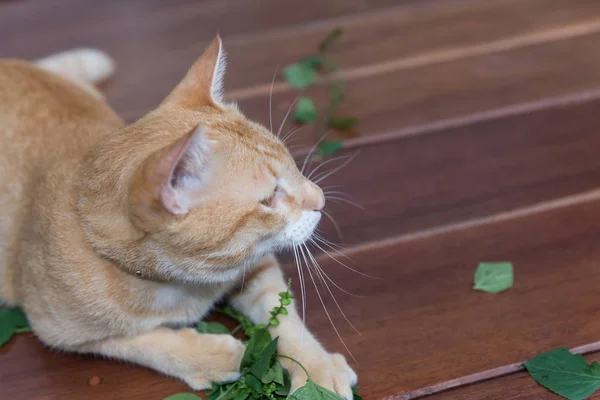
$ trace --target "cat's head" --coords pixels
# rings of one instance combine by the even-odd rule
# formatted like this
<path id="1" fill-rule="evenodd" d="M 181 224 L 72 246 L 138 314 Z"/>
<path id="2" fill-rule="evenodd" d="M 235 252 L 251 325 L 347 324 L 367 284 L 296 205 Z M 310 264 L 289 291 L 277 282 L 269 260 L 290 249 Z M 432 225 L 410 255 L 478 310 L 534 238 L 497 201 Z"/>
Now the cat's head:
<path id="1" fill-rule="evenodd" d="M 225 70 L 225 59 L 221 40 L 217 37 L 190 69 L 182 81 L 157 109 L 130 127 L 139 138 L 139 147 L 151 149 L 137 170 L 130 186 L 128 204 L 130 217 L 136 227 L 145 232 L 145 241 L 168 260 L 203 260 L 203 264 L 215 272 L 233 269 L 248 259 L 279 249 L 301 244 L 309 238 L 318 224 L 325 201 L 322 190 L 299 171 L 295 161 L 283 143 L 267 128 L 246 118 L 236 107 L 223 101 L 222 83 Z"/>

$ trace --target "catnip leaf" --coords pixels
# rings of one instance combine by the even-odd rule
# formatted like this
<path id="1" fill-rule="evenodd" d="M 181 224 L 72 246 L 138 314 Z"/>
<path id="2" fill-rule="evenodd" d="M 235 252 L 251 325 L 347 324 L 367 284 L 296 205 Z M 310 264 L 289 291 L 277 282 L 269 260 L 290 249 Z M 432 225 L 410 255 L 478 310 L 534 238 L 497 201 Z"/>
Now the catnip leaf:
<path id="1" fill-rule="evenodd" d="M 269 369 L 269 366 L 273 357 L 275 353 L 278 341 L 278 336 L 268 344 L 258 357 L 255 362 L 252 366 L 250 370 L 253 375 L 261 380 L 265 376 Z M 263 383 L 269 383 L 268 381 Z"/>
<path id="2" fill-rule="evenodd" d="M 317 69 L 322 67 L 324 65 L 325 61 L 322 56 L 309 56 L 301 60 L 301 64 L 302 64 L 309 67 L 313 69 Z"/>
<path id="3" fill-rule="evenodd" d="M 514 282 L 513 265 L 511 262 L 501 262 L 493 263 L 483 262 L 479 264 L 475 274 L 473 289 L 490 293 L 498 293 L 512 287 Z"/>
<path id="4" fill-rule="evenodd" d="M 163 399 L 164 400 L 202 400 L 202 398 L 194 394 L 190 393 L 177 393 L 179 394 L 175 394 Z"/>
<path id="5" fill-rule="evenodd" d="M 319 150 L 319 155 L 324 156 L 335 154 L 341 151 L 343 147 L 343 145 L 341 141 L 328 141 L 326 140 L 321 143 Z"/>
<path id="6" fill-rule="evenodd" d="M 294 120 L 298 123 L 307 123 L 314 122 L 317 118 L 318 115 L 316 107 L 312 99 L 303 96 L 298 99 L 293 115 Z"/>
<path id="7" fill-rule="evenodd" d="M 570 353 L 568 348 L 562 348 L 541 354 L 523 364 L 531 376 L 540 384 L 553 392 L 571 400 L 582 400 L 593 394 L 596 390 L 600 389 L 600 364 L 595 361 L 589 364 L 582 355 Z"/>
<path id="8" fill-rule="evenodd" d="M 333 392 L 327 389 L 316 384 L 311 380 L 309 379 L 305 385 L 294 392 L 289 398 L 293 400 L 343 400 L 340 396 Z"/>
<path id="9" fill-rule="evenodd" d="M 289 393 L 291 388 L 291 380 L 289 374 L 286 370 L 283 370 L 283 385 L 277 385 L 276 388 L 275 393 L 278 395 L 284 396 L 288 396 Z"/>
<path id="10" fill-rule="evenodd" d="M 293 87 L 297 89 L 302 89 L 307 87 L 314 83 L 317 77 L 317 75 L 313 67 L 302 63 L 295 63 L 291 64 L 284 68 L 284 77 L 289 84 Z"/>
<path id="11" fill-rule="evenodd" d="M 335 129 L 345 131 L 353 129 L 357 124 L 358 124 L 359 120 L 358 118 L 346 117 L 337 117 L 339 118 L 334 118 L 330 120 L 330 126 Z"/>
<path id="12" fill-rule="evenodd" d="M 251 392 L 250 390 L 246 389 L 242 389 L 234 395 L 233 400 L 244 400 L 248 398 L 250 396 Z"/>
<path id="13" fill-rule="evenodd" d="M 268 345 L 272 341 L 271 336 L 265 328 L 255 330 L 252 337 L 248 343 L 241 363 L 242 367 L 250 367 Z"/>
<path id="14" fill-rule="evenodd" d="M 280 385 L 284 385 L 284 379 L 283 370 L 279 362 L 275 362 L 271 368 L 261 377 L 261 381 L 266 384 L 274 382 Z"/>
<path id="15" fill-rule="evenodd" d="M 331 44 L 341 36 L 343 32 L 342 28 L 338 27 L 330 32 L 323 40 L 319 45 L 319 51 L 324 52 L 328 50 Z"/>
<path id="16" fill-rule="evenodd" d="M 0 309 L 0 346 L 6 344 L 16 333 L 31 332 L 31 328 L 24 312 L 18 308 L 12 308 L 10 309 Z"/>
<path id="17" fill-rule="evenodd" d="M 262 384 L 257 378 L 252 375 L 246 375 L 245 377 L 245 381 L 249 388 L 255 393 L 260 395 L 262 392 L 262 388 L 263 388 Z"/>
<path id="18" fill-rule="evenodd" d="M 196 326 L 197 331 L 201 333 L 216 334 L 230 334 L 230 332 L 223 324 L 216 322 L 211 322 L 199 321 Z"/>

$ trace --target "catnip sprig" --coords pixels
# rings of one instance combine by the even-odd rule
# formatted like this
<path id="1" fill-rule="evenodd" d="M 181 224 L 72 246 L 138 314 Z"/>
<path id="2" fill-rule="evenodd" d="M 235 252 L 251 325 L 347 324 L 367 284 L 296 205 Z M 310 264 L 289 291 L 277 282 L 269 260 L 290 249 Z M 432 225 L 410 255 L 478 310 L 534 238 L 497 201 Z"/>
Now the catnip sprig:
<path id="1" fill-rule="evenodd" d="M 325 136 L 329 129 L 334 129 L 340 132 L 352 133 L 359 122 L 358 118 L 338 116 L 344 97 L 344 86 L 341 78 L 339 65 L 328 53 L 330 45 L 342 36 L 342 28 L 336 28 L 327 35 L 318 46 L 318 53 L 304 58 L 298 62 L 289 65 L 283 70 L 284 78 L 294 89 L 303 90 L 318 82 L 320 76 L 322 82 L 325 82 L 328 89 L 328 103 L 323 112 L 319 112 L 312 98 L 305 95 L 298 97 L 293 115 L 295 123 L 304 124 L 320 121 L 317 126 L 317 135 L 316 140 L 319 145 L 318 151 L 314 153 L 316 157 L 323 157 L 336 153 L 342 149 L 342 142 L 338 140 L 325 140 Z"/>
<path id="2" fill-rule="evenodd" d="M 295 297 L 290 293 L 291 285 L 291 278 L 288 282 L 288 287 L 286 291 L 279 293 L 279 302 L 280 302 L 279 306 L 275 306 L 270 312 L 271 317 L 267 326 L 268 329 L 271 326 L 278 326 L 280 323 L 277 317 L 281 315 L 285 316 L 288 315 L 288 311 L 285 306 L 289 306 L 292 302 L 292 300 Z"/>

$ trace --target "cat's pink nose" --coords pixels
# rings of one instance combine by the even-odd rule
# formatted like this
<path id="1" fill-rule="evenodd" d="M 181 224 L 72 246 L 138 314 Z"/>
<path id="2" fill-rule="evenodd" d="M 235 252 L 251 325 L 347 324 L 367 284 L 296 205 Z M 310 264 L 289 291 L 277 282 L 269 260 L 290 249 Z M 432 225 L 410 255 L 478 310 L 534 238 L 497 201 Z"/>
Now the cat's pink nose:
<path id="1" fill-rule="evenodd" d="M 325 198 L 323 192 L 321 188 L 315 184 L 311 182 L 305 182 L 303 190 L 303 198 L 302 207 L 307 210 L 318 211 L 323 210 L 325 203 Z"/>

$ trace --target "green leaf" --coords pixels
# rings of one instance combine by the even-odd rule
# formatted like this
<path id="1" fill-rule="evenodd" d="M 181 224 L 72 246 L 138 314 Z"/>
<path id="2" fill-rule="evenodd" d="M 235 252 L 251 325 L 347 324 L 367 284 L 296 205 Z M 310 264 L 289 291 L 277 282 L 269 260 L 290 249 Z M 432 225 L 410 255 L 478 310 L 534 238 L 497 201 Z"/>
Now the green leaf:
<path id="1" fill-rule="evenodd" d="M 359 120 L 358 118 L 346 117 L 338 117 L 330 120 L 330 126 L 335 129 L 344 131 L 351 130 L 358 124 Z"/>
<path id="2" fill-rule="evenodd" d="M 289 84 L 293 87 L 297 89 L 305 88 L 309 86 L 316 81 L 317 75 L 313 67 L 302 63 L 295 63 L 291 64 L 284 68 L 284 77 Z"/>
<path id="3" fill-rule="evenodd" d="M 479 264 L 475 274 L 473 289 L 491 293 L 498 293 L 507 289 L 513 286 L 514 279 L 513 268 L 513 264 L 509 262 L 505 262 L 491 263 L 483 262 Z"/>
<path id="4" fill-rule="evenodd" d="M 177 393 L 179 394 L 175 394 L 163 399 L 164 400 L 202 400 L 202 398 L 194 394 L 190 393 Z"/>
<path id="5" fill-rule="evenodd" d="M 283 396 L 288 396 L 289 393 L 291 388 L 291 380 L 289 376 L 289 373 L 285 370 L 283 370 L 283 385 L 277 385 L 275 392 L 277 394 Z"/>
<path id="6" fill-rule="evenodd" d="M 341 141 L 323 141 L 319 149 L 319 155 L 324 156 L 331 155 L 337 153 L 341 151 L 343 147 L 343 145 Z"/>
<path id="7" fill-rule="evenodd" d="M 353 400 L 363 400 L 363 399 L 358 393 L 358 388 L 357 386 L 353 386 L 352 388 L 353 396 Z"/>
<path id="8" fill-rule="evenodd" d="M 308 123 L 312 122 L 316 120 L 318 115 L 316 107 L 313 101 L 308 97 L 300 97 L 297 102 L 295 110 L 293 116 L 294 120 L 299 123 Z"/>
<path id="9" fill-rule="evenodd" d="M 216 322 L 211 322 L 199 321 L 196 326 L 197 331 L 201 333 L 216 334 L 230 334 L 230 332 L 223 324 Z"/>
<path id="10" fill-rule="evenodd" d="M 324 52 L 328 50 L 331 44 L 341 36 L 343 32 L 342 28 L 338 27 L 329 33 L 323 40 L 319 45 L 319 51 Z"/>
<path id="11" fill-rule="evenodd" d="M 313 69 L 317 69 L 322 67 L 325 63 L 325 61 L 323 57 L 319 56 L 308 56 L 310 57 L 306 57 L 301 60 L 301 64 L 311 68 Z"/>
<path id="12" fill-rule="evenodd" d="M 258 358 L 265 349 L 271 342 L 272 340 L 271 336 L 267 330 L 263 328 L 264 329 L 257 329 L 254 333 L 247 346 L 243 357 L 241 365 L 244 367 L 250 367 Z"/>
<path id="13" fill-rule="evenodd" d="M 600 364 L 595 361 L 590 364 L 588 364 L 582 355 L 570 353 L 568 348 L 560 348 L 540 355 L 524 363 L 529 373 L 539 384 L 560 395 L 570 400 L 582 400 L 590 396 L 598 389 L 600 389 Z"/>
<path id="14" fill-rule="evenodd" d="M 257 378 L 252 375 L 246 375 L 245 377 L 245 381 L 248 386 L 253 392 L 257 394 L 261 394 L 262 392 L 262 388 L 263 388 L 262 384 Z"/>
<path id="15" fill-rule="evenodd" d="M 293 400 L 343 400 L 340 396 L 333 392 L 316 384 L 311 380 L 309 379 L 305 385 L 294 392 L 289 398 Z"/>
<path id="16" fill-rule="evenodd" d="M 278 340 L 278 336 L 268 344 L 258 357 L 255 362 L 252 366 L 250 372 L 255 376 L 260 379 L 262 379 L 269 369 L 270 364 L 276 350 Z"/>
<path id="17" fill-rule="evenodd" d="M 22 310 L 18 308 L 13 308 L 9 309 L 0 309 L 0 346 L 6 344 L 16 333 L 27 332 L 31 332 L 31 328 L 29 324 L 26 316 Z"/>
<path id="18" fill-rule="evenodd" d="M 284 380 L 284 373 L 282 368 L 279 362 L 275 362 L 271 368 L 261 377 L 261 381 L 266 384 L 274 382 L 280 385 L 284 385 L 285 381 Z"/>

